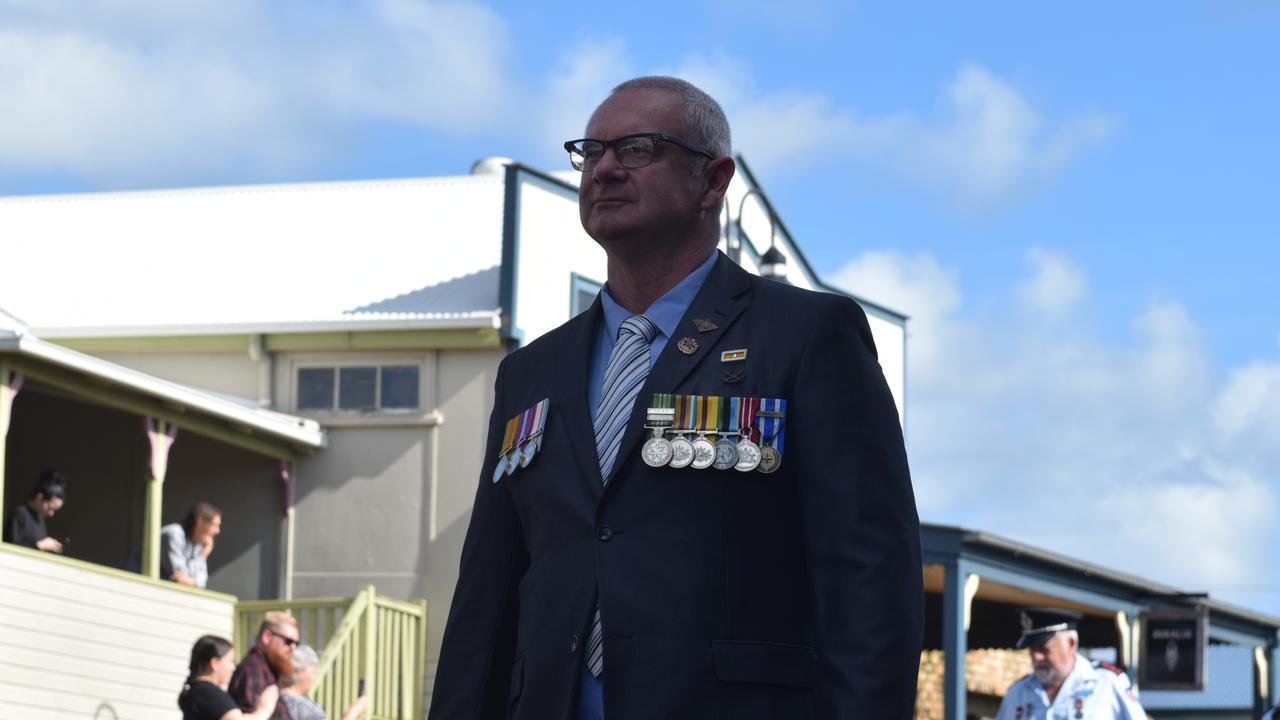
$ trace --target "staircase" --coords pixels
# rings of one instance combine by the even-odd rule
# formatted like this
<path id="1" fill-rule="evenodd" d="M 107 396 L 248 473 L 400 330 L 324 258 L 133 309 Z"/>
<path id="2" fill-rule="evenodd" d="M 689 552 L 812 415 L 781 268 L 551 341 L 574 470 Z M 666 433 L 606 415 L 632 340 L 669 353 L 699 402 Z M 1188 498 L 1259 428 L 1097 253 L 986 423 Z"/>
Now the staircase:
<path id="1" fill-rule="evenodd" d="M 298 619 L 301 641 L 322 652 L 316 671 L 316 681 L 309 695 L 331 718 L 339 718 L 357 697 L 359 681 L 365 679 L 365 689 L 371 700 L 369 720 L 419 720 L 423 717 L 426 652 L 426 601 L 405 602 L 379 596 L 373 586 L 365 586 L 352 598 L 331 598 L 237 602 L 234 629 L 236 656 L 243 657 L 254 641 L 263 615 L 270 611 L 285 611 Z"/>

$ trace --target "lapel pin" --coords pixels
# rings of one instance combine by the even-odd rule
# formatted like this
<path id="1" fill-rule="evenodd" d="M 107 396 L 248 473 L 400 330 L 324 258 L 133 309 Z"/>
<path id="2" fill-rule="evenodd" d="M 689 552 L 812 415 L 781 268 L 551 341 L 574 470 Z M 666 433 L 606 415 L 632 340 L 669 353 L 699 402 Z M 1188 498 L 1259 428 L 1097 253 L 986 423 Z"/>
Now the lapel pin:
<path id="1" fill-rule="evenodd" d="M 703 333 L 718 329 L 719 327 L 717 324 L 708 319 L 702 318 L 695 318 L 692 322 L 697 330 L 701 333 Z"/>
<path id="2" fill-rule="evenodd" d="M 699 345 L 698 341 L 691 337 L 684 337 L 677 343 L 677 349 L 682 353 L 686 355 L 691 355 L 698 351 Z"/>
<path id="3" fill-rule="evenodd" d="M 741 349 L 736 349 L 723 351 L 720 358 L 722 363 L 726 363 L 743 361 L 747 356 L 747 351 L 746 347 Z"/>
<path id="4" fill-rule="evenodd" d="M 723 382 L 728 383 L 738 383 L 743 381 L 745 371 L 742 369 L 725 369 L 723 372 Z"/>

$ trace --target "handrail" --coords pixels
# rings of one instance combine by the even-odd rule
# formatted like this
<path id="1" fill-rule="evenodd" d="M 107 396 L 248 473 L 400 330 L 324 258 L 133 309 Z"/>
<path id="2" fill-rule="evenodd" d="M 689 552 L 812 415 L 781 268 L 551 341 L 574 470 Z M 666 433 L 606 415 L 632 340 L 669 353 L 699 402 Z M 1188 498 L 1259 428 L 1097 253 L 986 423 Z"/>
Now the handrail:
<path id="1" fill-rule="evenodd" d="M 274 610 L 289 612 L 299 619 L 300 636 L 307 644 L 323 649 L 315 673 L 315 681 L 309 693 L 331 718 L 339 718 L 356 699 L 360 681 L 365 680 L 365 688 L 370 697 L 369 720 L 418 720 L 423 715 L 426 653 L 426 601 L 408 602 L 378 596 L 373 586 L 364 586 L 351 598 L 324 598 L 304 600 L 273 600 L 244 602 L 237 605 L 236 644 L 238 652 L 244 653 L 256 635 L 255 631 L 263 613 Z"/>

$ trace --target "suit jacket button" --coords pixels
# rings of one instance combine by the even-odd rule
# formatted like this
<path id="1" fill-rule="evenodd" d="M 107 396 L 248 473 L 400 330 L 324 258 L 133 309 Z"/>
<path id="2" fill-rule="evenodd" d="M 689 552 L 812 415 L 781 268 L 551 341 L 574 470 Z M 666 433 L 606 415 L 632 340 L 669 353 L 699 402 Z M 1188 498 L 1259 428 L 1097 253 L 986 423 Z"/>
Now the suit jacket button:
<path id="1" fill-rule="evenodd" d="M 578 637 L 576 634 L 571 636 L 569 645 L 569 649 L 570 653 L 576 653 L 578 646 Z"/>
<path id="2" fill-rule="evenodd" d="M 614 532 L 610 526 L 606 525 L 602 525 L 597 530 L 597 538 L 603 542 L 608 542 L 614 536 Z"/>

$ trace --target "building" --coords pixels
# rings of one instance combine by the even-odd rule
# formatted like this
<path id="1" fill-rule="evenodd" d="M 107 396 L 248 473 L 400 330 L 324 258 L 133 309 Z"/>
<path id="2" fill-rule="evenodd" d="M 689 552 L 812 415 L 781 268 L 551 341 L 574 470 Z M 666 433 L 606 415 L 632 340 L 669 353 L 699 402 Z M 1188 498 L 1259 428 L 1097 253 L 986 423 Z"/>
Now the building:
<path id="1" fill-rule="evenodd" d="M 925 644 L 916 717 L 920 720 L 963 720 L 967 718 L 993 718 L 1007 687 L 1030 670 L 1026 651 L 1012 650 L 1020 630 L 1016 612 L 1019 607 L 1056 607 L 1081 612 L 1080 647 L 1125 669 L 1132 678 L 1139 678 L 1141 622 L 1144 610 L 1186 606 L 1188 595 L 1178 588 L 1092 564 L 992 534 L 956 527 L 926 524 L 921 527 L 926 597 Z M 1208 611 L 1207 683 L 1204 692 L 1142 691 L 1142 702 L 1153 718 L 1256 717 L 1278 700 L 1275 685 L 1280 619 L 1206 597 L 1197 599 Z"/>

